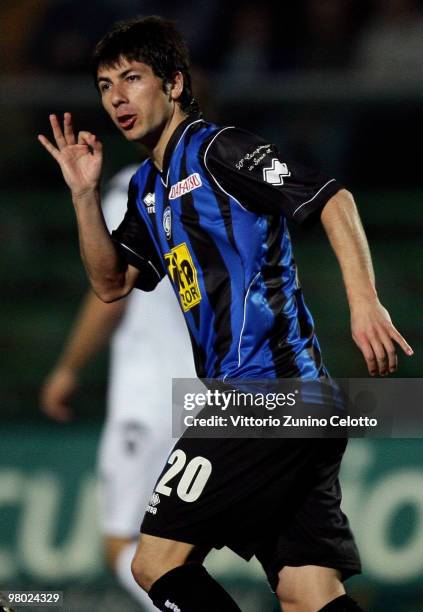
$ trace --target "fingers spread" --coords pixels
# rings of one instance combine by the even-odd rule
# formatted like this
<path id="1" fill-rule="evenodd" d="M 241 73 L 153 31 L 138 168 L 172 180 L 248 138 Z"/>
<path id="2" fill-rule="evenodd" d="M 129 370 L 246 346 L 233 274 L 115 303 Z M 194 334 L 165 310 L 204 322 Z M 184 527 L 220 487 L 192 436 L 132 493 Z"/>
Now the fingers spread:
<path id="1" fill-rule="evenodd" d="M 38 137 L 39 142 L 43 145 L 48 152 L 57 160 L 59 159 L 59 151 L 54 146 L 45 136 L 40 134 Z"/>
<path id="2" fill-rule="evenodd" d="M 76 141 L 74 133 L 72 121 L 72 117 L 70 113 L 64 113 L 64 136 L 67 143 L 68 144 L 74 144 L 77 142 Z"/>
<path id="3" fill-rule="evenodd" d="M 74 145 L 76 142 L 72 122 L 72 118 L 70 113 L 65 113 L 63 121 L 64 133 L 63 133 L 58 119 L 55 114 L 51 114 L 49 118 L 53 134 L 57 147 L 57 148 L 43 135 L 38 135 L 38 139 L 41 143 L 55 159 L 59 159 L 59 154 L 62 149 L 69 145 Z"/>
<path id="4" fill-rule="evenodd" d="M 67 144 L 61 128 L 57 117 L 55 114 L 51 114 L 49 117 L 54 137 L 59 150 L 65 147 Z"/>

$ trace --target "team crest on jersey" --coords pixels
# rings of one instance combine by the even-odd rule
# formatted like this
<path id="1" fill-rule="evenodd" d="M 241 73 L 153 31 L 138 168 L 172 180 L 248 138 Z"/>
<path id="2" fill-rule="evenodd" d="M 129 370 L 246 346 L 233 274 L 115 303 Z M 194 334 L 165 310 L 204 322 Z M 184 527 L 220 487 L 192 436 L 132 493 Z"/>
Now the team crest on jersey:
<path id="1" fill-rule="evenodd" d="M 263 179 L 267 182 L 275 186 L 284 184 L 283 177 L 287 177 L 291 176 L 291 172 L 288 169 L 286 163 L 280 162 L 277 158 L 273 158 L 271 162 L 271 166 L 263 169 Z"/>
<path id="2" fill-rule="evenodd" d="M 155 213 L 155 194 L 150 192 L 143 198 L 143 201 L 149 214 Z"/>
<path id="3" fill-rule="evenodd" d="M 197 271 L 195 267 L 190 252 L 185 242 L 171 249 L 170 253 L 165 254 L 165 257 L 169 272 L 170 277 L 178 291 L 181 304 L 184 312 L 186 312 L 201 302 L 201 294 L 197 276 Z"/>
<path id="4" fill-rule="evenodd" d="M 182 180 L 171 186 L 169 196 L 169 200 L 175 199 L 184 195 L 202 186 L 201 176 L 197 173 L 193 173 L 186 178 Z"/>
<path id="5" fill-rule="evenodd" d="M 167 240 L 170 240 L 171 236 L 171 223 L 172 219 L 171 214 L 171 209 L 168 205 L 168 207 L 166 207 L 163 213 L 163 226 Z"/>

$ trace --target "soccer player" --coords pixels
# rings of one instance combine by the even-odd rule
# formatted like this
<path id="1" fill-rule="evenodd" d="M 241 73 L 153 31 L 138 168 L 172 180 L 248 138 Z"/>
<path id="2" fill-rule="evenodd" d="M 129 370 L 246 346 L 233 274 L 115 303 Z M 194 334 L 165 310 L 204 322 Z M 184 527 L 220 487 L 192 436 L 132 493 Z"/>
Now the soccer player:
<path id="1" fill-rule="evenodd" d="M 128 298 L 106 305 L 91 290 L 87 293 L 57 363 L 45 381 L 41 393 L 41 407 L 48 416 L 58 421 L 68 421 L 73 418 L 72 399 L 77 389 L 80 373 L 102 345 L 111 340 L 110 369 L 108 379 L 107 415 L 102 434 L 98 458 L 100 527 L 103 534 L 106 560 L 123 586 L 148 610 L 156 609 L 150 599 L 134 580 L 131 571 L 131 562 L 135 552 L 140 520 L 146 506 L 154 484 L 173 445 L 171 429 L 171 377 L 195 377 L 195 372 L 189 338 L 170 282 L 166 279 L 154 293 L 133 292 Z M 119 172 L 112 180 L 102 206 L 108 228 L 112 229 L 118 225 L 126 210 L 128 184 L 138 166 L 130 166 Z"/>
<path id="2" fill-rule="evenodd" d="M 75 136 L 70 113 L 64 114 L 63 127 L 55 115 L 50 116 L 55 145 L 41 134 L 38 139 L 59 164 L 71 192 L 79 228 L 82 257 L 95 292 L 107 303 L 119 299 L 135 288 L 152 290 L 167 272 L 178 296 L 191 336 L 198 376 L 223 380 L 289 377 L 316 379 L 327 376 L 310 313 L 305 304 L 298 281 L 286 220 L 302 223 L 319 217 L 339 260 L 351 310 L 353 338 L 363 352 L 371 375 L 390 373 L 398 367 L 394 341 L 409 355 L 413 353 L 378 300 L 369 251 L 353 198 L 336 180 L 287 162 L 273 145 L 244 130 L 213 125 L 201 119 L 192 96 L 187 49 L 173 25 L 155 16 L 118 25 L 98 43 L 94 56 L 94 73 L 103 106 L 126 140 L 144 143 L 150 155 L 131 180 L 127 214 L 111 237 L 102 218 L 99 191 L 103 146 L 94 134 L 84 131 Z M 134 576 L 160 610 L 185 612 L 234 611 L 240 608 L 206 571 L 200 561 L 211 547 L 228 546 L 247 560 L 256 554 L 285 612 L 359 610 L 358 606 L 345 594 L 342 580 L 361 570 L 358 554 L 346 517 L 340 510 L 339 467 L 345 446 L 345 440 L 279 439 L 192 439 L 180 437 L 158 481 L 143 523 L 137 551 L 132 565 Z M 145 199 L 155 198 L 154 212 L 146 207 Z"/>

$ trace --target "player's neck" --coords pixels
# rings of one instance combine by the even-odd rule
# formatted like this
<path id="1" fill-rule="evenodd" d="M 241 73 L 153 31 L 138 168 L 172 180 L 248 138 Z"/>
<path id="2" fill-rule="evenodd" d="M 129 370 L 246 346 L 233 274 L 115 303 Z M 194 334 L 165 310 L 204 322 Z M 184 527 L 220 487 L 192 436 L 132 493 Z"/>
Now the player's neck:
<path id="1" fill-rule="evenodd" d="M 168 143 L 175 130 L 181 122 L 185 119 L 187 115 L 181 111 L 179 105 L 175 105 L 175 111 L 169 120 L 165 125 L 157 142 L 154 147 L 150 151 L 150 157 L 157 168 L 162 172 L 164 154 Z"/>

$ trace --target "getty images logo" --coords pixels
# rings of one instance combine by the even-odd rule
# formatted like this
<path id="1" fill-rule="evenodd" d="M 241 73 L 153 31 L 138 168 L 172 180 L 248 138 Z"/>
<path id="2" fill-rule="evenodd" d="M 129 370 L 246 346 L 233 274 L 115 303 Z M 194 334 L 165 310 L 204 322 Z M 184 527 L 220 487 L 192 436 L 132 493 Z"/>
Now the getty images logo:
<path id="1" fill-rule="evenodd" d="M 164 605 L 167 608 L 174 611 L 175 612 L 181 612 L 181 610 L 176 604 L 171 602 L 168 600 L 167 599 Z"/>

